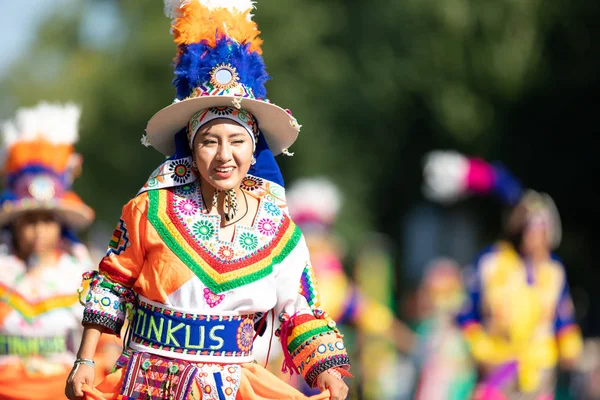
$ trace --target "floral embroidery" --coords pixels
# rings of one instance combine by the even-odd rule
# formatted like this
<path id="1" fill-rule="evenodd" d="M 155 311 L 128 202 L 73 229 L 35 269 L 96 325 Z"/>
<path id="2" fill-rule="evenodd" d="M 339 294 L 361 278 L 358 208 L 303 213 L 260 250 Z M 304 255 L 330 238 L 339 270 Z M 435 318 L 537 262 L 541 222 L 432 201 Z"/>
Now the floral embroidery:
<path id="1" fill-rule="evenodd" d="M 236 287 L 247 284 L 270 274 L 274 265 L 298 243 L 301 233 L 285 213 L 275 204 L 270 203 L 264 196 L 265 187 L 257 188 L 252 194 L 260 199 L 258 212 L 252 226 L 238 226 L 232 241 L 224 241 L 219 238 L 220 216 L 202 213 L 204 207 L 199 182 L 194 183 L 165 190 L 149 191 L 149 221 L 168 245 L 189 267 L 213 293 L 219 294 Z"/>
<path id="2" fill-rule="evenodd" d="M 277 198 L 281 197 L 284 193 L 283 188 L 277 185 L 270 185 L 269 190 L 269 194 L 271 194 L 275 197 Z"/>
<path id="3" fill-rule="evenodd" d="M 248 251 L 252 251 L 255 250 L 258 244 L 258 241 L 257 236 L 251 233 L 245 232 L 240 235 L 239 242 L 242 247 L 243 248 Z"/>
<path id="4" fill-rule="evenodd" d="M 182 184 L 187 182 L 192 174 L 191 170 L 192 166 L 187 159 L 183 159 L 176 163 L 171 163 L 168 167 L 168 169 L 171 174 L 171 178 L 174 182 Z"/>
<path id="5" fill-rule="evenodd" d="M 217 255 L 218 253 L 219 258 L 225 261 L 230 261 L 234 256 L 234 251 L 231 247 L 227 245 L 224 245 L 219 248 Z"/>
<path id="6" fill-rule="evenodd" d="M 195 214 L 199 209 L 199 204 L 193 200 L 189 199 L 185 199 L 183 200 L 177 204 L 175 206 L 176 211 L 182 215 L 189 216 L 191 216 Z"/>
<path id="7" fill-rule="evenodd" d="M 276 205 L 271 202 L 267 202 L 265 206 L 265 209 L 268 214 L 272 216 L 280 216 L 281 214 L 281 210 Z"/>
<path id="8" fill-rule="evenodd" d="M 223 116 L 230 115 L 233 113 L 233 109 L 231 107 L 227 106 L 216 106 L 218 107 L 213 107 L 211 111 L 215 114 Z"/>
<path id="9" fill-rule="evenodd" d="M 198 364 L 198 372 L 196 376 L 196 381 L 200 389 L 199 398 L 207 400 L 233 400 L 237 398 L 240 383 L 241 369 L 240 365 L 226 367 L 218 364 Z M 220 377 L 218 385 L 215 379 L 216 375 Z M 197 398 L 198 397 L 192 396 L 191 397 Z"/>
<path id="10" fill-rule="evenodd" d="M 183 185 L 176 188 L 178 194 L 183 195 L 188 194 L 194 191 L 196 186 L 188 184 L 187 185 Z"/>
<path id="11" fill-rule="evenodd" d="M 242 351 L 246 352 L 252 349 L 253 342 L 253 338 L 255 333 L 253 324 L 251 321 L 247 321 L 242 323 L 238 329 L 237 338 L 237 342 L 238 346 Z"/>
<path id="12" fill-rule="evenodd" d="M 224 294 L 220 294 L 218 295 L 213 292 L 208 288 L 204 288 L 204 297 L 205 299 L 207 304 L 212 308 L 213 308 L 222 302 L 225 296 Z"/>
<path id="13" fill-rule="evenodd" d="M 241 185 L 242 189 L 246 190 L 247 191 L 253 191 L 259 188 L 263 185 L 263 180 L 259 178 L 252 176 L 247 176 L 247 177 L 243 179 Z"/>
<path id="14" fill-rule="evenodd" d="M 276 227 L 273 221 L 269 219 L 264 218 L 259 221 L 257 226 L 260 233 L 264 235 L 271 236 L 275 235 L 276 231 Z"/>
<path id="15" fill-rule="evenodd" d="M 212 238 L 215 233 L 215 229 L 214 225 L 210 222 L 205 220 L 202 220 L 195 223 L 192 228 L 195 235 L 196 235 L 202 240 L 208 240 Z"/>

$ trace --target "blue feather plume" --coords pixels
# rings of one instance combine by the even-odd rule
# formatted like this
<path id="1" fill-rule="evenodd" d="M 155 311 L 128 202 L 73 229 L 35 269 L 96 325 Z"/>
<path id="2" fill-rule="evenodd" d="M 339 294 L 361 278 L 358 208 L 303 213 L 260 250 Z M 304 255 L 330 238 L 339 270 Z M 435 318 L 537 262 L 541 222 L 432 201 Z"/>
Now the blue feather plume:
<path id="1" fill-rule="evenodd" d="M 242 44 L 238 43 L 225 37 L 218 39 L 214 48 L 204 42 L 180 46 L 180 54 L 176 61 L 175 72 L 173 83 L 177 91 L 177 99 L 182 100 L 188 97 L 194 89 L 204 82 L 210 81 L 210 73 L 214 67 L 223 63 L 230 64 L 237 69 L 240 83 L 252 89 L 256 99 L 266 99 L 265 82 L 272 78 L 267 74 L 265 65 L 262 56 L 258 53 L 249 51 L 250 43 Z"/>

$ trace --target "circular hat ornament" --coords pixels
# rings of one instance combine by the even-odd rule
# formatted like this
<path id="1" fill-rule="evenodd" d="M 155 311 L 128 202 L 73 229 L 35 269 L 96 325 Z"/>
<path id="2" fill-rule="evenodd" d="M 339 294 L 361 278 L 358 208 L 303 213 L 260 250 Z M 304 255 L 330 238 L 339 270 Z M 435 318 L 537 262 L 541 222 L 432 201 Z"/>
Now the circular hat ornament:
<path id="1" fill-rule="evenodd" d="M 228 64 L 223 64 L 216 66 L 211 72 L 211 79 L 210 81 L 213 86 L 222 90 L 228 90 L 238 85 L 239 77 L 236 68 Z"/>
<path id="2" fill-rule="evenodd" d="M 28 187 L 28 191 L 31 196 L 36 200 L 41 201 L 49 201 L 53 199 L 56 193 L 54 182 L 50 177 L 46 176 L 36 176 L 31 182 Z"/>

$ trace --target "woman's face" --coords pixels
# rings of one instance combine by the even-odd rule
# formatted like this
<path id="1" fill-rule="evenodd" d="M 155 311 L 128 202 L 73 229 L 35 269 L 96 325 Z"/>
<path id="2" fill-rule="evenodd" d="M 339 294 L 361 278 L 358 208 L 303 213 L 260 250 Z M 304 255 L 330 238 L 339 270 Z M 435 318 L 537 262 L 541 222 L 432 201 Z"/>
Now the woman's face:
<path id="1" fill-rule="evenodd" d="M 24 256 L 48 254 L 58 248 L 61 235 L 61 227 L 53 213 L 45 211 L 28 212 L 20 217 L 15 221 L 14 227 L 14 231 L 17 249 Z"/>
<path id="2" fill-rule="evenodd" d="M 532 222 L 527 225 L 523 233 L 522 240 L 522 251 L 527 255 L 532 255 L 537 253 L 546 251 L 549 249 L 548 232 L 546 225 L 541 222 Z"/>
<path id="3" fill-rule="evenodd" d="M 196 135 L 193 145 L 193 152 L 196 165 L 203 180 L 218 190 L 223 191 L 238 187 L 250 168 L 254 148 L 252 140 L 246 129 L 231 120 L 225 119 L 216 119 L 202 126 Z"/>

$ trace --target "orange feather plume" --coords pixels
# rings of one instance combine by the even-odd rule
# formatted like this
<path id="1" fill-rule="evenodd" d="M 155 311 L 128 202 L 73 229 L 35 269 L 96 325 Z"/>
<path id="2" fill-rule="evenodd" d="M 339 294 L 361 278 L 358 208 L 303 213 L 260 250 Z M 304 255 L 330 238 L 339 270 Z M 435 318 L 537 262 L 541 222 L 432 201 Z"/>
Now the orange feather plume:
<path id="1" fill-rule="evenodd" d="M 260 32 L 257 27 L 257 24 L 250 19 L 249 14 L 251 10 L 243 12 L 239 12 L 224 8 L 220 8 L 210 9 L 197 2 L 191 2 L 184 5 L 181 10 L 182 16 L 175 19 L 173 26 L 174 41 L 179 45 L 186 44 L 199 43 L 204 41 L 212 47 L 216 46 L 216 40 L 224 37 L 228 37 L 240 43 L 250 43 L 249 50 L 262 55 L 261 45 L 262 41 L 258 36 Z"/>
<path id="2" fill-rule="evenodd" d="M 39 140 L 35 141 L 27 141 L 15 143 L 10 149 L 6 159 L 4 173 L 11 173 L 17 171 L 27 165 L 36 164 L 45 166 L 61 174 L 67 169 L 70 158 L 74 150 L 73 146 L 69 144 L 57 144 L 51 143 L 45 140 Z"/>

